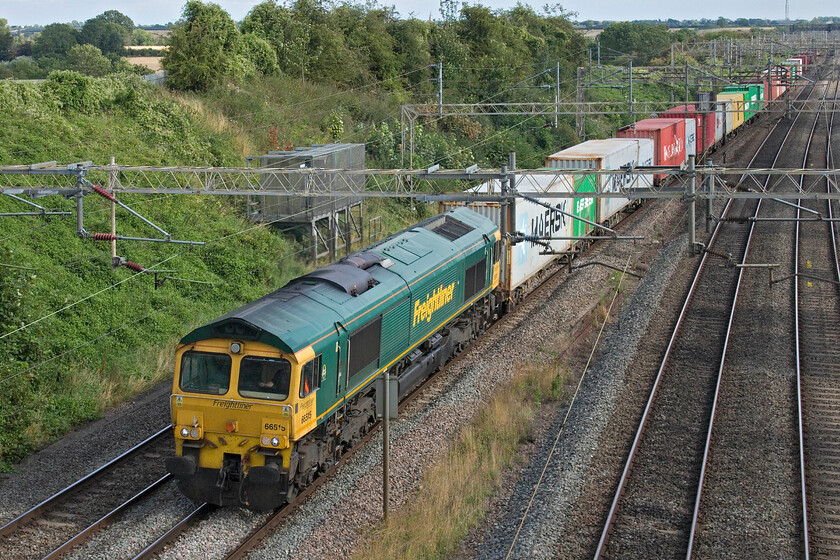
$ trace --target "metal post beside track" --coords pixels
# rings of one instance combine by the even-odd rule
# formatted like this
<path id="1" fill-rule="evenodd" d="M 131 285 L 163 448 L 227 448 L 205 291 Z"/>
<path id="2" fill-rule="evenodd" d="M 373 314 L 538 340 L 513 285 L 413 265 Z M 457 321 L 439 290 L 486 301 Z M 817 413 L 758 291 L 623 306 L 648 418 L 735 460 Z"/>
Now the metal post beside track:
<path id="1" fill-rule="evenodd" d="M 387 522 L 389 511 L 389 434 L 390 412 L 390 401 L 389 397 L 390 391 L 390 376 L 387 367 L 383 373 L 384 377 L 384 389 L 383 394 L 384 398 L 383 429 L 383 519 Z"/>
<path id="2" fill-rule="evenodd" d="M 689 155 L 687 172 L 688 176 L 687 189 L 686 197 L 688 201 L 688 221 L 689 247 L 690 251 L 694 251 L 696 239 L 695 236 L 695 209 L 696 205 L 695 190 L 695 155 Z"/>

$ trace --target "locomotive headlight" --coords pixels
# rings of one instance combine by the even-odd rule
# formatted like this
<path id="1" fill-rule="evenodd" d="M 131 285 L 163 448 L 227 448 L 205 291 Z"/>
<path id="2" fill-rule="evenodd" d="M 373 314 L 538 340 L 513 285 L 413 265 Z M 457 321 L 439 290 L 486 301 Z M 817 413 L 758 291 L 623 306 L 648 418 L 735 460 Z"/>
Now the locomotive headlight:
<path id="1" fill-rule="evenodd" d="M 270 443 L 270 438 L 267 436 L 262 436 L 261 439 L 261 445 L 265 447 L 268 447 Z"/>
<path id="2" fill-rule="evenodd" d="M 241 343 L 237 342 L 232 342 L 230 345 L 230 352 L 234 354 L 238 354 L 242 351 L 242 347 Z"/>
<path id="3" fill-rule="evenodd" d="M 189 432 L 189 436 L 194 439 L 197 439 L 199 435 L 199 432 L 198 428 L 194 427 Z"/>
<path id="4" fill-rule="evenodd" d="M 182 427 L 180 431 L 180 433 L 181 437 L 186 438 L 190 436 L 190 431 L 188 428 L 184 427 Z"/>
<path id="5" fill-rule="evenodd" d="M 278 447 L 280 443 L 280 442 L 279 438 L 275 437 L 274 436 L 271 440 L 271 445 L 274 447 Z"/>

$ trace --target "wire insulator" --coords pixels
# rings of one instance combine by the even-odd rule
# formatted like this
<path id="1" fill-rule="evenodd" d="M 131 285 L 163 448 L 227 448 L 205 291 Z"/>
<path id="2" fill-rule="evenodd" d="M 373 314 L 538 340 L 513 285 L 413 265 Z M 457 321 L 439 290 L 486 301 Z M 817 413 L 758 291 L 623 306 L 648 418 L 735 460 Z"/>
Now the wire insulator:
<path id="1" fill-rule="evenodd" d="M 122 264 L 126 267 L 137 272 L 143 272 L 144 268 L 140 265 L 131 261 L 126 261 Z"/>
<path id="2" fill-rule="evenodd" d="M 116 234 L 106 233 L 95 233 L 91 235 L 94 240 L 109 241 L 116 240 L 117 238 Z"/>
<path id="3" fill-rule="evenodd" d="M 91 185 L 92 190 L 96 193 L 103 197 L 112 201 L 115 201 L 115 196 L 107 190 L 96 185 Z"/>

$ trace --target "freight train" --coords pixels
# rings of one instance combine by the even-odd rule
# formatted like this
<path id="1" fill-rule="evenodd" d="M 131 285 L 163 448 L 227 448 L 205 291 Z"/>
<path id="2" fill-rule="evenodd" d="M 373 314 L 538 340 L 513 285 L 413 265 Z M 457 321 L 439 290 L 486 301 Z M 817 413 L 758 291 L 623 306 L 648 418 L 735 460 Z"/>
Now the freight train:
<path id="1" fill-rule="evenodd" d="M 536 286 L 551 264 L 589 239 L 596 225 L 612 225 L 631 204 L 627 198 L 566 198 L 549 209 L 535 200 L 519 199 L 505 213 L 497 203 L 443 208 L 444 212 L 341 260 L 296 279 L 281 288 L 197 328 L 182 339 L 177 350 L 171 404 L 176 449 L 165 465 L 185 494 L 195 501 L 270 510 L 290 501 L 369 431 L 375 422 L 375 378 L 386 369 L 398 380 L 398 399 L 456 355 Z M 730 119 L 739 111 L 754 111 L 784 92 L 784 84 L 813 61 L 805 55 L 791 64 L 790 74 L 759 76 L 767 85 L 747 83 L 717 97 L 714 112 L 698 111 L 693 105 L 676 107 L 658 119 L 646 119 L 619 131 L 618 138 L 588 141 L 548 156 L 545 166 L 569 172 L 556 175 L 517 176 L 516 190 L 535 199 L 544 192 L 618 192 L 633 185 L 627 181 L 656 181 L 656 177 L 588 174 L 590 169 L 618 169 L 626 165 L 681 164 L 690 152 L 703 153 L 720 144 L 747 119 Z M 483 193 L 497 193 L 499 185 L 491 181 L 470 190 Z M 519 243 L 501 236 L 501 227 L 520 236 Z"/>

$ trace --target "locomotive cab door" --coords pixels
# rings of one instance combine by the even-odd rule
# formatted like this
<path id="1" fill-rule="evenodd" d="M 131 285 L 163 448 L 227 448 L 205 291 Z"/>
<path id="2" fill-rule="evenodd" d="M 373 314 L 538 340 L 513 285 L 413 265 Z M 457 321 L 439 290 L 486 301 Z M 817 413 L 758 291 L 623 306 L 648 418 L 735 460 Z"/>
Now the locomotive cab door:
<path id="1" fill-rule="evenodd" d="M 337 332 L 337 336 L 335 348 L 336 354 L 336 377 L 335 392 L 336 400 L 342 399 L 346 393 L 349 352 L 348 343 L 348 332 L 340 323 L 336 322 L 335 327 Z"/>

